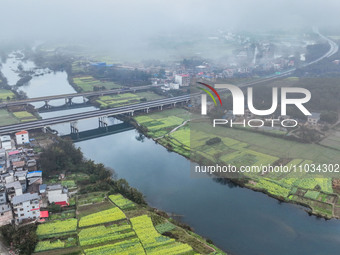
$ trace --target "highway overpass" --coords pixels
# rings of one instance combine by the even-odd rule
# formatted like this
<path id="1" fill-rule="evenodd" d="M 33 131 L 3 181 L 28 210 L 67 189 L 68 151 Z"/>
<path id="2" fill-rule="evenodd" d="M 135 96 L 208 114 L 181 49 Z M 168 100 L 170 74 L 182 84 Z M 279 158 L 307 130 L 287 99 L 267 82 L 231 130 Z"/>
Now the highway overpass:
<path id="1" fill-rule="evenodd" d="M 88 92 L 65 94 L 50 96 L 38 97 L 15 101 L 9 101 L 0 103 L 0 108 L 2 107 L 13 106 L 25 105 L 36 102 L 44 102 L 47 106 L 49 101 L 60 99 L 65 99 L 65 103 L 68 104 L 72 103 L 72 99 L 76 97 L 83 97 L 84 99 L 89 97 L 96 96 L 102 96 L 107 95 L 124 93 L 128 93 L 151 89 L 152 88 L 159 87 L 162 85 L 145 85 L 147 86 L 143 86 L 127 88 L 117 89 Z"/>
<path id="2" fill-rule="evenodd" d="M 29 130 L 48 127 L 49 126 L 62 123 L 72 122 L 83 119 L 88 119 L 98 117 L 113 116 L 123 114 L 132 114 L 136 111 L 144 111 L 148 113 L 150 109 L 155 108 L 161 109 L 166 106 L 175 105 L 178 103 L 188 103 L 190 100 L 190 95 L 184 95 L 186 96 L 181 96 L 156 100 L 142 103 L 124 106 L 110 109 L 102 110 L 97 110 L 74 114 L 62 116 L 29 122 L 23 123 L 14 124 L 0 127 L 0 135 L 17 132 L 23 130 Z"/>

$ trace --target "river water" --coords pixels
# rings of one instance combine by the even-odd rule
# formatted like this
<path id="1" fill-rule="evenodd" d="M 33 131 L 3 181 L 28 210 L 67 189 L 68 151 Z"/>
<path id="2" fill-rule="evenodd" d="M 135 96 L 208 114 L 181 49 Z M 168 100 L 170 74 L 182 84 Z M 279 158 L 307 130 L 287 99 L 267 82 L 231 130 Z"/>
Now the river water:
<path id="1" fill-rule="evenodd" d="M 136 139 L 140 135 L 135 129 L 125 132 L 76 143 L 76 146 L 81 148 L 85 156 L 113 168 L 120 178 L 124 178 L 133 186 L 139 189 L 145 196 L 149 204 L 167 212 L 179 215 L 181 220 L 194 228 L 196 232 L 208 238 L 212 239 L 217 246 L 235 255 L 335 255 L 339 254 L 340 244 L 340 221 L 334 220 L 327 221 L 307 214 L 302 207 L 290 204 L 282 203 L 261 193 L 230 185 L 225 185 L 208 178 L 190 178 L 190 162 L 185 158 L 175 153 L 169 152 L 164 148 L 147 137 L 143 141 Z M 58 72 L 35 77 L 23 88 L 29 97 L 65 93 L 70 93 L 74 89 L 68 84 L 66 73 Z M 44 113 L 40 116 L 46 118 L 95 109 L 91 107 Z M 99 127 L 96 119 L 79 121 L 78 127 L 80 131 Z M 62 124 L 51 127 L 63 135 L 70 132 L 69 124 Z M 10 80 L 15 81 L 15 77 L 9 64 L 1 69 L 5 76 L 13 75 Z M 116 119 L 110 118 L 111 123 L 117 123 Z"/>

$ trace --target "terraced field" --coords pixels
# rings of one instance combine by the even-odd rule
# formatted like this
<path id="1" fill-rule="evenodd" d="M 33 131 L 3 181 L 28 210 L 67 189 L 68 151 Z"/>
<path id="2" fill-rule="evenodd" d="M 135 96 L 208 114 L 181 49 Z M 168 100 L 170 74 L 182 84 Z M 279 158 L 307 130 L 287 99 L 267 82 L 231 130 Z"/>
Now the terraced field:
<path id="1" fill-rule="evenodd" d="M 193 243 L 195 248 L 202 254 L 214 254 L 221 255 L 225 254 L 215 247 L 211 247 L 201 239 L 200 240 L 165 219 L 134 203 L 120 194 L 108 195 L 101 192 L 94 192 L 86 194 L 77 195 L 77 213 L 69 209 L 59 213 L 50 213 L 50 221 L 39 225 L 37 231 L 39 241 L 35 249 L 35 254 L 47 255 L 48 254 L 68 254 L 105 255 L 118 254 L 122 255 L 133 254 L 154 255 L 158 254 L 181 255 L 198 254 L 191 245 L 177 241 L 161 234 L 174 231 L 183 235 L 186 242 Z M 100 199 L 89 205 L 82 205 L 84 199 L 91 199 L 97 195 Z M 152 218 L 156 219 L 158 225 L 154 226 Z M 110 197 L 103 202 L 103 193 L 105 198 Z M 128 217 L 125 215 L 135 215 Z"/>
<path id="2" fill-rule="evenodd" d="M 131 201 L 125 198 L 120 194 L 116 194 L 114 195 L 110 195 L 109 198 L 112 202 L 120 208 L 124 210 L 125 209 L 134 208 L 135 206 L 135 204 Z"/>
<path id="3" fill-rule="evenodd" d="M 146 215 L 144 215 L 129 219 L 131 220 L 132 226 L 141 242 L 146 254 L 166 254 L 170 255 L 175 254 L 184 254 L 194 251 L 189 245 L 178 242 L 175 240 L 165 236 L 163 236 L 157 232 L 152 223 L 151 218 Z"/>
<path id="4" fill-rule="evenodd" d="M 74 233 L 77 229 L 77 219 L 70 219 L 66 220 L 58 220 L 46 223 L 38 226 L 37 230 L 37 234 L 40 239 L 50 238 L 54 237 L 58 237 L 68 235 Z"/>
<path id="5" fill-rule="evenodd" d="M 83 227 L 101 224 L 105 223 L 118 221 L 122 220 L 126 218 L 125 214 L 117 207 L 114 207 L 114 208 L 102 211 L 92 214 L 85 216 L 80 218 L 79 223 L 79 227 Z"/>

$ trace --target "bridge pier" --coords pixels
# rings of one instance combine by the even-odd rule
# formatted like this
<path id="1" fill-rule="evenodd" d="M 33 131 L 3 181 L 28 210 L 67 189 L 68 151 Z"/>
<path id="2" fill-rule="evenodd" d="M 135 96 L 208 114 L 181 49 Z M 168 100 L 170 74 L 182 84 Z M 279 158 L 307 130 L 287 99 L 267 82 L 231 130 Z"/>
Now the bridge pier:
<path id="1" fill-rule="evenodd" d="M 72 105 L 73 104 L 72 99 L 74 98 L 70 97 L 72 98 L 65 98 L 65 104 L 68 105 Z"/>
<path id="2" fill-rule="evenodd" d="M 47 100 L 45 100 L 44 108 L 48 109 L 52 106 L 49 105 L 49 101 Z"/>
<path id="3" fill-rule="evenodd" d="M 102 116 L 98 118 L 99 122 L 99 128 L 106 127 L 104 128 L 108 129 L 107 116 Z"/>
<path id="4" fill-rule="evenodd" d="M 77 126 L 78 122 L 76 121 L 72 121 L 74 122 L 70 122 L 71 134 L 77 134 L 78 137 L 79 135 L 79 130 Z"/>
<path id="5" fill-rule="evenodd" d="M 129 112 L 131 113 L 131 116 L 134 116 L 134 111 Z"/>
<path id="6" fill-rule="evenodd" d="M 150 107 L 146 108 L 146 113 L 149 113 L 149 108 Z"/>

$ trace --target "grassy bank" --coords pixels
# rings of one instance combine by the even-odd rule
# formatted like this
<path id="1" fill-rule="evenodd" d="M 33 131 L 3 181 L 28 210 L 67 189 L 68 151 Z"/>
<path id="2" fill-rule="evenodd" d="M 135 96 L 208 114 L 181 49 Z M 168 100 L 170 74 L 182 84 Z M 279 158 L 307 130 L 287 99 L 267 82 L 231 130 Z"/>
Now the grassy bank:
<path id="1" fill-rule="evenodd" d="M 134 118 L 144 133 L 165 147 L 203 165 L 213 165 L 217 163 L 221 165 L 233 165 L 239 168 L 240 166 L 281 165 L 303 167 L 308 164 L 331 163 L 337 163 L 339 152 L 316 144 L 307 144 L 271 136 L 264 133 L 249 132 L 245 129 L 238 129 L 219 127 L 213 128 L 209 120 L 198 120 L 197 116 L 182 109 L 174 109 L 138 116 Z M 332 182 L 335 178 L 311 175 L 304 173 L 275 173 L 269 172 L 264 174 L 260 173 L 246 173 L 233 180 L 251 189 L 263 192 L 282 201 L 302 204 L 312 209 L 311 213 L 326 218 L 340 218 L 339 192 L 333 189 Z M 181 126 L 188 118 L 192 120 Z M 210 143 L 214 139 L 219 142 Z"/>

